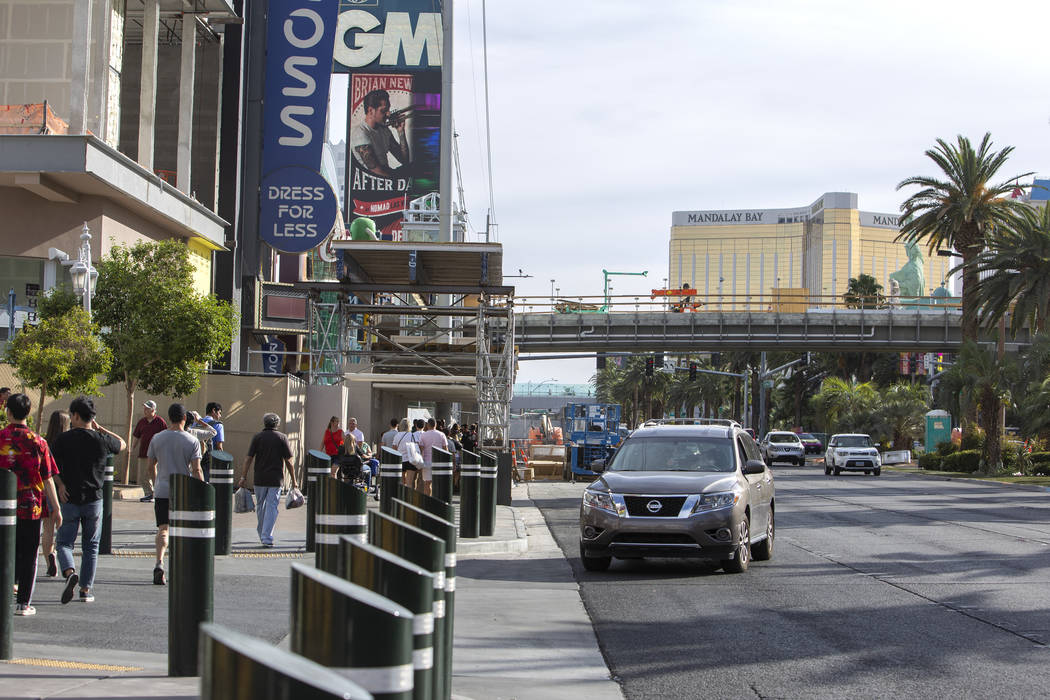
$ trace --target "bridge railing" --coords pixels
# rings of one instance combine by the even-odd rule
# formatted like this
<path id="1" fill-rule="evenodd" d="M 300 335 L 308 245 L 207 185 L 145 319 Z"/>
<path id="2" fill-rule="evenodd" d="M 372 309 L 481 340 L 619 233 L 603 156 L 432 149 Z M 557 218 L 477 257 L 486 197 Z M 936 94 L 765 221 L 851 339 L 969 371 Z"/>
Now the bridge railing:
<path id="1" fill-rule="evenodd" d="M 703 294 L 644 296 L 639 295 L 519 296 L 513 301 L 517 313 L 550 313 L 575 314 L 598 313 L 624 313 L 648 311 L 664 311 L 686 313 L 753 312 L 803 313 L 837 310 L 876 310 L 885 309 L 918 310 L 929 309 L 934 310 L 957 309 L 961 306 L 961 297 L 928 296 L 872 298 L 848 301 L 841 295 L 813 294 L 793 292 L 769 294 Z"/>

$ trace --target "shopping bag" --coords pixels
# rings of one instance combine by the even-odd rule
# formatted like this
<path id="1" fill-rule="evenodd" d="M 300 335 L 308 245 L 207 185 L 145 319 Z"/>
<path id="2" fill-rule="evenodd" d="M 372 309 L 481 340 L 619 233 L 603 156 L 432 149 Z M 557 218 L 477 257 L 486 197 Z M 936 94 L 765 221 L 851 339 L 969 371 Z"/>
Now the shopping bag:
<path id="1" fill-rule="evenodd" d="M 305 498 L 302 493 L 298 488 L 292 488 L 289 492 L 286 502 L 286 509 L 292 509 L 300 507 L 305 504 Z"/>
<path id="2" fill-rule="evenodd" d="M 234 495 L 234 512 L 238 513 L 255 512 L 255 507 L 254 500 L 251 491 L 244 487 L 239 487 Z"/>
<path id="3" fill-rule="evenodd" d="M 418 469 L 422 469 L 424 465 L 424 460 L 418 444 L 412 441 L 405 441 L 405 446 L 407 454 L 407 461 L 414 465 Z"/>

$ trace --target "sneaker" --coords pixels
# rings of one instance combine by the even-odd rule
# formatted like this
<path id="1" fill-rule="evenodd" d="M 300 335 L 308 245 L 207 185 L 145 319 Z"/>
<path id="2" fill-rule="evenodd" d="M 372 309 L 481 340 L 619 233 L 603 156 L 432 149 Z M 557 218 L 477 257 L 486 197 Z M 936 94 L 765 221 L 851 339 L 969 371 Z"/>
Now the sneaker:
<path id="1" fill-rule="evenodd" d="M 55 554 L 48 554 L 46 557 L 47 563 L 46 577 L 57 577 L 57 560 Z"/>
<path id="2" fill-rule="evenodd" d="M 36 614 L 36 609 L 31 605 L 22 605 L 20 604 L 16 606 L 14 614 L 17 616 L 31 616 Z"/>
<path id="3" fill-rule="evenodd" d="M 264 548 L 274 548 L 274 543 L 270 542 L 272 543 L 263 543 L 260 545 Z"/>
<path id="4" fill-rule="evenodd" d="M 79 601 L 86 603 L 90 603 L 95 601 L 95 598 L 93 594 L 90 590 L 88 591 L 81 590 L 79 594 Z"/>
<path id="5" fill-rule="evenodd" d="M 153 583 L 156 585 L 166 585 L 166 578 L 165 574 L 164 569 L 158 566 L 154 568 L 153 575 Z"/>
<path id="6" fill-rule="evenodd" d="M 153 502 L 153 496 L 145 496 L 141 498 L 138 500 L 141 502 Z"/>
<path id="7" fill-rule="evenodd" d="M 65 604 L 69 603 L 73 596 L 74 590 L 79 580 L 78 575 L 74 572 L 67 577 L 64 589 L 61 596 L 61 603 Z"/>

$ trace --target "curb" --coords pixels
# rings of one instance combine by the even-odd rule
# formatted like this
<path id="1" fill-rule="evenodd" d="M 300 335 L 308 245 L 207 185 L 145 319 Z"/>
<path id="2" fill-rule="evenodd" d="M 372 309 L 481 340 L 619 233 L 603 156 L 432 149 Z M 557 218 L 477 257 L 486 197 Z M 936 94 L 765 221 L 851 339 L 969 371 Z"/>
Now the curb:
<path id="1" fill-rule="evenodd" d="M 522 553 L 528 551 L 528 542 L 525 524 L 523 519 L 519 517 L 514 507 L 508 506 L 502 506 L 509 510 L 514 525 L 515 535 L 514 539 L 494 540 L 475 540 L 457 539 L 457 557 L 476 555 L 498 554 L 505 553 Z"/>
<path id="2" fill-rule="evenodd" d="M 968 477 L 956 477 L 930 474 L 926 474 L 921 471 L 915 472 L 904 472 L 892 467 L 884 467 L 887 469 L 929 480 L 952 481 L 962 481 L 993 486 L 1001 486 L 1039 492 L 1050 493 L 1050 486 L 1045 486 L 1007 482 L 991 479 L 976 479 Z"/>

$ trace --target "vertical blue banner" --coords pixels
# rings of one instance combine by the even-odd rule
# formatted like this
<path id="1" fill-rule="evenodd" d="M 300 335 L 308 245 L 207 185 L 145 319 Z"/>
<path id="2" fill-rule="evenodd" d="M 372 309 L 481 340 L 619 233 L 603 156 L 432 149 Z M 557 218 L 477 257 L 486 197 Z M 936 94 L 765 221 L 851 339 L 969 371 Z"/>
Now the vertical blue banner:
<path id="1" fill-rule="evenodd" d="M 302 253 L 321 245 L 330 232 L 337 214 L 337 200 L 328 183 L 318 172 L 321 161 L 339 7 L 339 0 L 269 0 L 267 27 L 267 51 L 263 114 L 262 178 L 260 193 L 260 237 L 273 248 L 286 253 Z"/>

